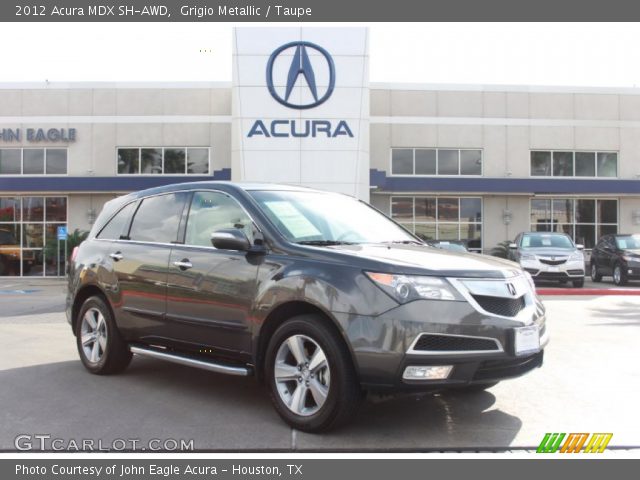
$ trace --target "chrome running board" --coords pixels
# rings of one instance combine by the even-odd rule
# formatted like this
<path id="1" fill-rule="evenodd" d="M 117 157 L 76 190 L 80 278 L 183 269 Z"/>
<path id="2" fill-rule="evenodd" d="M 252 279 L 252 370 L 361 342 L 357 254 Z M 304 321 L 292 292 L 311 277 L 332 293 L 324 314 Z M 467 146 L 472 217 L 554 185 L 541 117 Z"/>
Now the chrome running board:
<path id="1" fill-rule="evenodd" d="M 178 354 L 165 352 L 136 345 L 129 346 L 131 352 L 138 355 L 150 357 L 167 361 L 179 364 L 198 368 L 224 374 L 240 376 L 249 376 L 251 372 L 250 368 L 244 367 L 232 366 L 194 358 L 185 356 Z"/>

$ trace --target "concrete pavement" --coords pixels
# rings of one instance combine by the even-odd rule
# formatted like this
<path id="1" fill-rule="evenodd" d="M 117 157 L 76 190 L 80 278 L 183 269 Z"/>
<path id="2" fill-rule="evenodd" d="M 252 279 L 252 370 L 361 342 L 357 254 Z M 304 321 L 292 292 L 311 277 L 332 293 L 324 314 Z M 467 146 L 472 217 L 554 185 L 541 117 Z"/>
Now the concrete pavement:
<path id="1" fill-rule="evenodd" d="M 275 413 L 265 392 L 253 379 L 229 377 L 149 359 L 135 358 L 127 371 L 120 375 L 103 377 L 89 375 L 78 360 L 73 337 L 62 313 L 5 317 L 0 320 L 0 449 L 13 449 L 15 435 L 45 433 L 68 439 L 161 438 L 193 439 L 196 450 L 315 450 L 328 451 L 362 449 L 442 449 L 531 448 L 537 446 L 546 432 L 614 432 L 610 446 L 640 447 L 640 422 L 636 413 L 640 398 L 640 373 L 637 368 L 640 358 L 640 297 L 550 297 L 546 299 L 552 340 L 545 353 L 545 366 L 524 377 L 502 383 L 486 392 L 471 394 L 451 392 L 432 395 L 368 399 L 352 424 L 338 431 L 320 435 L 303 434 L 287 427 Z"/>

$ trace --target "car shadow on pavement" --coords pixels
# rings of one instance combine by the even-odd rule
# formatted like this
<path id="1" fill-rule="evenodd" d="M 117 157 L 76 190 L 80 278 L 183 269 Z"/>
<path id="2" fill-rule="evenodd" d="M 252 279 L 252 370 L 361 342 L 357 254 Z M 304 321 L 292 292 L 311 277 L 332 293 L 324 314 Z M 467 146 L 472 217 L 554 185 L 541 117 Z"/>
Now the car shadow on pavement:
<path id="1" fill-rule="evenodd" d="M 102 440 L 107 447 L 115 439 L 138 439 L 142 447 L 151 439 L 192 439 L 195 450 L 245 451 L 336 450 L 411 450 L 488 448 L 509 446 L 521 427 L 521 420 L 491 407 L 496 399 L 490 392 L 468 393 L 454 392 L 381 398 L 374 397 L 363 404 L 353 423 L 333 432 L 311 435 L 291 430 L 273 410 L 267 392 L 254 379 L 226 376 L 150 359 L 136 358 L 123 374 L 111 376 L 95 376 L 86 372 L 78 360 L 4 370 L 0 371 L 0 403 L 3 407 L 0 417 L 0 450 L 15 450 L 15 436 L 22 434 L 48 434 L 54 437 L 79 442 L 84 439 Z"/>
<path id="2" fill-rule="evenodd" d="M 496 397 L 488 391 L 470 393 L 459 390 L 438 393 L 402 395 L 379 399 L 374 396 L 364 403 L 353 423 L 338 431 L 320 435 L 298 434 L 296 447 L 301 450 L 327 449 L 342 450 L 378 450 L 391 451 L 398 450 L 437 451 L 442 449 L 479 450 L 509 447 L 522 426 L 520 419 L 492 407 L 495 403 Z"/>

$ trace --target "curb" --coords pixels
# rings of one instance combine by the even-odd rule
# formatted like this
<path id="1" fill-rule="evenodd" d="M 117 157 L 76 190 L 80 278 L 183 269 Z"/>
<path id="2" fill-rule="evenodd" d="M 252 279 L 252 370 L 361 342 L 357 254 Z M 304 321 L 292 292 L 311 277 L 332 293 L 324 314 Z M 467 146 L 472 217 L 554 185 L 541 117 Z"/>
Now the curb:
<path id="1" fill-rule="evenodd" d="M 551 296 L 631 296 L 640 296 L 640 289 L 622 289 L 612 288 L 608 289 L 586 288 L 541 288 L 536 290 L 538 295 Z"/>

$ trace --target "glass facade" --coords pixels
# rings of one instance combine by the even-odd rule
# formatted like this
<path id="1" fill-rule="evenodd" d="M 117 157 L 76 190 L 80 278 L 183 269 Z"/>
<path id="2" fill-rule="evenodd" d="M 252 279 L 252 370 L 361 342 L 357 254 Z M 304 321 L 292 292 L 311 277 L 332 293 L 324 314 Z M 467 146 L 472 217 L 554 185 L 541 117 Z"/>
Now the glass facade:
<path id="1" fill-rule="evenodd" d="M 530 156 L 530 176 L 578 177 L 597 177 L 614 178 L 618 176 L 618 152 L 574 151 L 531 151 Z"/>
<path id="2" fill-rule="evenodd" d="M 465 242 L 469 251 L 482 252 L 482 199 L 478 197 L 437 197 L 415 196 L 393 196 L 391 200 L 391 217 L 406 228 L 424 240 L 461 240 Z"/>
<path id="3" fill-rule="evenodd" d="M 0 175 L 66 175 L 68 167 L 68 150 L 65 148 L 0 148 Z"/>
<path id="4" fill-rule="evenodd" d="M 604 235 L 618 232 L 618 199 L 585 199 L 563 198 L 536 198 L 530 200 L 530 219 L 532 231 L 547 231 L 564 232 L 571 236 L 576 243 L 583 244 L 587 250 L 594 247 L 598 239 Z"/>
<path id="5" fill-rule="evenodd" d="M 2 196 L 0 200 L 0 276 L 63 276 L 65 272 L 65 259 L 70 252 L 65 252 L 65 242 L 57 242 L 57 227 L 67 226 L 67 197 L 57 196 L 24 196 L 6 197 Z"/>
<path id="6" fill-rule="evenodd" d="M 117 149 L 117 172 L 121 175 L 152 175 L 156 174 L 173 175 L 206 175 L 210 173 L 210 147 L 124 147 Z"/>
<path id="7" fill-rule="evenodd" d="M 431 175 L 454 176 L 482 176 L 482 150 L 476 149 L 440 149 L 418 148 L 391 148 L 391 175 Z"/>

